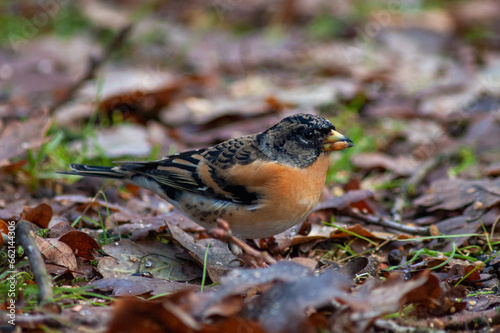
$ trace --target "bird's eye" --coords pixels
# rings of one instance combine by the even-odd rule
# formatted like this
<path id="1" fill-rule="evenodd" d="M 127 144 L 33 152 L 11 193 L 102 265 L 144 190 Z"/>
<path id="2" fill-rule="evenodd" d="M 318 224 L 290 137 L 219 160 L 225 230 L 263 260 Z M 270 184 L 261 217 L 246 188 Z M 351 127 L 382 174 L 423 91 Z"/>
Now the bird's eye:
<path id="1" fill-rule="evenodd" d="M 308 140 L 311 140 L 313 137 L 314 136 L 312 131 L 305 131 L 303 134 L 304 138 Z"/>

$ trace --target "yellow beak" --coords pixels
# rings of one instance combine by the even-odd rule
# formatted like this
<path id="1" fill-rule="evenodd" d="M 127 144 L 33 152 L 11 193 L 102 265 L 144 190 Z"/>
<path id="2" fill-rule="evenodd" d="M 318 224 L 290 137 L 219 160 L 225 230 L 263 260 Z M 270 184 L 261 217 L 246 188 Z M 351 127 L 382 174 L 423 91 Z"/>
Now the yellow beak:
<path id="1" fill-rule="evenodd" d="M 334 130 L 331 130 L 329 134 L 326 138 L 324 142 L 324 151 L 336 151 L 345 149 L 354 146 L 353 142 L 348 138 L 342 134 Z"/>

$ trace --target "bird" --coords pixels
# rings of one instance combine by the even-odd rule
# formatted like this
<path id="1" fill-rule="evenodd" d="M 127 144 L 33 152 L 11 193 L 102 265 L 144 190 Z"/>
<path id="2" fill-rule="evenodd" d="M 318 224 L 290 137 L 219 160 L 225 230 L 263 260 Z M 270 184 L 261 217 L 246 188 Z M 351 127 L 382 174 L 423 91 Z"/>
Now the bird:
<path id="1" fill-rule="evenodd" d="M 173 205 L 189 218 L 207 230 L 216 229 L 219 218 L 226 221 L 233 235 L 246 239 L 256 239 L 274 236 L 305 220 L 318 202 L 325 182 L 330 160 L 330 153 L 355 146 L 351 140 L 337 131 L 334 125 L 327 119 L 316 115 L 300 113 L 285 118 L 270 128 L 262 132 L 228 140 L 211 147 L 187 151 L 167 156 L 155 161 L 133 162 L 120 162 L 115 166 L 96 166 L 77 164 L 70 164 L 71 171 L 64 171 L 60 173 L 73 175 L 114 179 L 150 190 Z"/>

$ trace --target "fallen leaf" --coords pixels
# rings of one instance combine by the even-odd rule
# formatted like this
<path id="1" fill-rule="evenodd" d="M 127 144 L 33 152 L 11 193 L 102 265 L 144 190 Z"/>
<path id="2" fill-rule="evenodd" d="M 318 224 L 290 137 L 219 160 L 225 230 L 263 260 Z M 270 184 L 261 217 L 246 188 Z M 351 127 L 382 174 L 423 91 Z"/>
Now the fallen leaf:
<path id="1" fill-rule="evenodd" d="M 8 165 L 4 166 L 0 166 L 0 171 L 7 174 L 14 174 L 23 168 L 29 162 L 26 160 L 19 160 L 21 161 L 14 162 L 10 162 Z"/>
<path id="2" fill-rule="evenodd" d="M 461 26 L 476 26 L 485 22 L 497 20 L 500 13 L 500 4 L 493 0 L 478 0 L 480 1 L 468 2 L 464 2 L 454 3 L 451 12 L 454 16 L 454 19 L 458 21 Z"/>
<path id="3" fill-rule="evenodd" d="M 345 231 L 338 229 L 333 232 L 330 234 L 330 238 L 338 238 L 351 237 L 354 235 L 353 234 L 368 238 L 372 238 L 376 239 L 377 237 L 372 233 L 366 229 L 364 228 L 359 224 L 355 224 L 355 225 L 351 227 L 345 228 L 346 231 Z"/>
<path id="4" fill-rule="evenodd" d="M 429 212 L 440 209 L 447 210 L 453 210 L 462 209 L 476 202 L 481 203 L 481 209 L 485 208 L 489 208 L 500 203 L 500 179 L 469 180 L 459 179 L 440 179 L 432 183 L 428 193 L 416 199 L 413 204 L 428 207 Z"/>
<path id="5" fill-rule="evenodd" d="M 59 222 L 50 228 L 50 232 L 49 237 L 52 238 L 58 238 L 67 233 L 76 230 L 76 229 L 66 222 Z"/>
<path id="6" fill-rule="evenodd" d="M 489 309 L 496 309 L 500 303 L 500 296 L 496 295 L 488 294 L 486 295 L 477 295 L 467 296 L 466 300 L 467 304 L 467 310 L 475 312 L 482 312 Z"/>
<path id="7" fill-rule="evenodd" d="M 63 242 L 70 246 L 74 250 L 76 255 L 85 259 L 94 260 L 93 252 L 98 249 L 100 249 L 100 245 L 98 244 L 96 240 L 86 233 L 77 230 L 73 230 L 66 233 L 59 238 L 59 241 Z"/>
<path id="8" fill-rule="evenodd" d="M 360 168 L 369 170 L 378 168 L 382 168 L 386 170 L 389 170 L 397 174 L 402 176 L 406 176 L 410 175 L 420 166 L 421 162 L 417 160 L 411 155 L 400 155 L 396 157 L 381 153 L 377 152 L 372 153 L 362 153 L 355 155 L 351 158 L 351 162 L 356 166 Z"/>
<path id="9" fill-rule="evenodd" d="M 184 248 L 188 250 L 195 260 L 201 265 L 203 265 L 204 259 L 208 244 L 210 245 L 208 252 L 206 269 L 212 282 L 218 282 L 223 274 L 234 269 L 234 265 L 231 265 L 232 262 L 238 262 L 238 258 L 232 254 L 228 247 L 228 245 L 220 241 L 213 239 L 202 239 L 196 242 L 194 238 L 172 223 L 167 221 L 169 229 L 174 239 L 181 244 Z"/>
<path id="10" fill-rule="evenodd" d="M 87 148 L 87 157 L 95 157 L 103 154 L 111 158 L 116 158 L 124 156 L 142 157 L 149 156 L 153 147 L 153 145 L 149 142 L 147 129 L 143 126 L 135 124 L 119 124 L 109 128 L 96 130 L 95 136 L 95 140 L 88 138 L 85 144 Z M 81 151 L 83 144 L 82 142 L 76 142 L 70 147 L 74 150 Z"/>
<path id="11" fill-rule="evenodd" d="M 342 195 L 322 202 L 317 205 L 313 210 L 316 211 L 327 209 L 343 210 L 343 209 L 347 208 L 352 205 L 363 201 L 368 199 L 373 198 L 374 192 L 367 190 L 351 190 Z"/>
<path id="12" fill-rule="evenodd" d="M 450 284 L 455 284 L 459 282 L 462 284 L 475 284 L 475 282 L 481 279 L 480 272 L 475 265 L 464 265 L 454 264 L 449 270 L 446 279 Z"/>
<path id="13" fill-rule="evenodd" d="M 72 249 L 65 243 L 55 239 L 44 239 L 35 234 L 35 240 L 38 247 L 40 251 L 44 256 L 48 260 L 53 263 L 67 268 L 71 271 L 75 271 L 77 268 L 77 261 Z"/>
<path id="14" fill-rule="evenodd" d="M 306 267 L 313 270 L 318 266 L 318 262 L 316 259 L 303 257 L 295 257 L 291 258 L 291 261 L 297 263 Z"/>
<path id="15" fill-rule="evenodd" d="M 443 294 L 443 289 L 441 288 L 439 279 L 433 274 L 428 274 L 428 277 L 425 283 L 421 285 L 407 293 L 405 301 L 408 303 L 424 303 L 429 306 L 434 306 L 439 300 Z"/>
<path id="16" fill-rule="evenodd" d="M 430 274 L 429 278 L 425 284 L 413 290 L 407 294 L 407 302 L 413 304 L 414 309 L 413 309 L 412 314 L 420 318 L 426 318 L 430 316 L 437 316 L 452 315 L 465 309 L 466 303 L 461 301 L 465 296 L 465 287 L 461 286 L 455 287 L 451 286 L 443 287 L 438 277 L 434 274 Z"/>
<path id="17" fill-rule="evenodd" d="M 125 240 L 114 243 L 103 245 L 101 249 L 112 257 L 103 257 L 99 262 L 97 269 L 105 278 L 117 278 L 147 272 L 151 273 L 153 277 L 158 278 L 175 281 L 188 281 L 201 276 L 201 270 L 195 274 L 187 275 L 183 272 L 183 265 L 187 260 L 178 257 L 179 250 L 175 246 L 155 241 L 144 241 L 135 243 Z"/>
<path id="18" fill-rule="evenodd" d="M 8 124 L 4 130 L 0 134 L 0 142 L 3 142 L 0 146 L 0 167 L 10 165 L 9 159 L 19 156 L 28 150 L 36 148 L 42 145 L 46 139 L 46 134 L 51 124 L 51 118 L 44 114 L 37 117 L 32 117 L 24 122 L 14 121 Z"/>
<path id="19" fill-rule="evenodd" d="M 205 318 L 207 313 L 211 313 L 210 308 L 236 295 L 246 294 L 249 290 L 278 281 L 294 281 L 308 278 L 314 276 L 314 271 L 308 267 L 295 263 L 287 261 L 281 261 L 265 269 L 234 269 L 224 276 L 220 278 L 221 288 L 211 293 L 210 297 L 197 305 L 193 312 L 197 318 Z"/>
<path id="20" fill-rule="evenodd" d="M 193 290 L 197 291 L 201 288 L 197 285 L 182 283 L 174 281 L 167 281 L 163 279 L 152 278 L 148 278 L 140 276 L 125 276 L 118 278 L 106 278 L 95 281 L 89 285 L 94 289 L 104 291 L 112 291 L 113 297 L 125 296 L 152 295 L 156 295 L 169 294 L 185 290 Z"/>
<path id="21" fill-rule="evenodd" d="M 32 208 L 33 207 L 24 206 L 21 214 L 21 218 L 27 221 L 32 222 L 43 228 L 47 228 L 53 215 L 53 211 L 51 206 L 44 203 L 42 203 L 37 206 Z"/>
<path id="22" fill-rule="evenodd" d="M 116 303 L 110 323 L 107 331 L 108 333 L 131 332 L 148 332 L 153 333 L 176 332 L 194 332 L 200 329 L 201 325 L 194 320 L 191 315 L 172 302 L 145 301 L 137 298 L 128 297 L 119 299 Z"/>
<path id="23" fill-rule="evenodd" d="M 45 263 L 45 265 L 47 272 L 48 273 L 53 276 L 61 276 L 71 271 L 66 267 L 55 264 L 47 263 Z"/>
<path id="24" fill-rule="evenodd" d="M 275 89 L 274 95 L 273 97 L 282 104 L 293 105 L 299 108 L 305 106 L 309 108 L 320 107 L 318 106 L 337 102 L 338 96 L 340 92 L 338 87 L 338 81 L 332 79 L 331 83 L 327 81 L 321 84 L 307 85 L 309 86 L 303 85 L 304 86 L 288 89 Z"/>
<path id="25" fill-rule="evenodd" d="M 0 219 L 0 232 L 7 235 L 8 233 L 9 232 L 7 223 L 3 220 Z"/>
<path id="26" fill-rule="evenodd" d="M 258 298 L 254 299 L 244 312 L 244 316 L 251 319 L 257 319 L 265 330 L 271 332 L 309 332 L 313 331 L 309 326 L 305 314 L 307 309 L 318 309 L 329 305 L 335 299 L 340 299 L 344 300 L 350 296 L 347 293 L 350 286 L 350 281 L 340 273 L 333 270 L 326 270 L 318 276 L 313 276 L 306 279 L 295 281 L 287 281 L 283 283 L 275 283 Z"/>
<path id="27" fill-rule="evenodd" d="M 149 89 L 143 80 L 138 87 L 138 89 L 127 90 L 121 93 L 107 97 L 100 103 L 99 108 L 101 111 L 105 112 L 111 116 L 113 112 L 118 110 L 122 112 L 125 119 L 132 119 L 144 124 L 148 121 L 158 119 L 160 110 L 166 107 L 182 92 L 192 86 L 204 84 L 207 78 L 198 76 L 188 76 L 183 78 L 177 79 L 167 83 L 155 82 L 155 78 L 149 77 L 146 80 L 152 83 L 153 89 Z M 154 73 L 155 77 L 158 74 Z M 146 73 L 151 75 L 153 73 Z"/>
<path id="28" fill-rule="evenodd" d="M 263 96 L 247 96 L 238 98 L 214 98 L 210 99 L 196 98 L 190 98 L 186 99 L 182 102 L 174 104 L 169 108 L 164 110 L 161 115 L 162 122 L 173 126 L 202 125 L 205 130 L 216 128 L 225 131 L 226 124 L 230 128 L 242 122 L 246 119 L 258 119 L 272 112 L 272 108 Z M 250 126 L 255 126 L 264 127 L 268 123 L 264 119 L 264 123 L 245 122 Z M 275 122 L 277 116 L 273 116 Z"/>
<path id="29" fill-rule="evenodd" d="M 104 3 L 94 0 L 89 1 L 79 2 L 75 4 L 80 10 L 80 14 L 84 16 L 86 20 L 89 20 L 93 26 L 114 31 L 121 29 L 129 24 L 131 19 L 130 16 L 132 15 L 131 10 L 136 7 L 126 8 L 123 6 L 113 6 L 110 4 Z"/>
<path id="30" fill-rule="evenodd" d="M 493 177 L 496 176 L 500 176 L 500 162 L 496 162 L 498 163 L 494 163 L 486 167 L 484 171 L 485 176 Z"/>
<path id="31" fill-rule="evenodd" d="M 341 266 L 340 271 L 343 275 L 349 278 L 354 279 L 360 272 L 365 271 L 368 266 L 370 263 L 370 259 L 365 257 L 358 257 L 350 260 L 348 262 Z"/>
<path id="32" fill-rule="evenodd" d="M 345 299 L 353 312 L 349 315 L 349 322 L 354 324 L 354 329 L 365 332 L 375 319 L 386 314 L 394 313 L 400 310 L 400 307 L 406 303 L 408 299 L 407 295 L 427 282 L 429 278 L 429 271 L 425 272 L 406 282 L 401 272 L 392 272 L 382 284 L 377 285 L 375 280 L 369 278 L 353 296 L 355 302 L 349 299 Z"/>
<path id="33" fill-rule="evenodd" d="M 86 209 L 88 205 L 96 206 L 97 207 L 101 207 L 109 209 L 113 211 L 122 211 L 126 214 L 134 215 L 129 212 L 126 208 L 120 205 L 107 202 L 103 200 L 92 198 L 78 194 L 73 195 L 61 195 L 54 198 L 55 201 L 61 202 L 61 204 L 66 205 L 69 203 L 73 203 L 84 204 L 78 208 L 82 211 Z"/>

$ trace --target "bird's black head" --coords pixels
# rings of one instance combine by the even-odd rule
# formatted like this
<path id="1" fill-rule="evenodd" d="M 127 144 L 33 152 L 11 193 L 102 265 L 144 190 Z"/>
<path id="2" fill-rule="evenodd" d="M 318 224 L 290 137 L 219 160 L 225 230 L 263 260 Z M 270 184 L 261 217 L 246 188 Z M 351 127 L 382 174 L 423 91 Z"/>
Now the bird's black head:
<path id="1" fill-rule="evenodd" d="M 257 137 L 259 148 L 268 157 L 281 163 L 303 168 L 310 166 L 322 153 L 345 148 L 352 146 L 352 141 L 335 131 L 335 127 L 331 122 L 324 118 L 319 116 L 308 114 L 297 114 L 284 119 L 269 129 L 259 134 Z M 338 147 L 339 142 L 344 142 L 343 148 Z"/>

